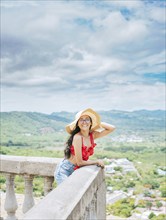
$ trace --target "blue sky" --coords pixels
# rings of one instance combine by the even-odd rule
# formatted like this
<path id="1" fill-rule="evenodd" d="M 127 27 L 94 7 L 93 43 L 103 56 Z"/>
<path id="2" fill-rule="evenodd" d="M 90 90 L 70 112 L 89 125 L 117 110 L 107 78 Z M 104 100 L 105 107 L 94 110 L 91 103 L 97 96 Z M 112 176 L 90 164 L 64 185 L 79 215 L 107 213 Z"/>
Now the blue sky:
<path id="1" fill-rule="evenodd" d="M 165 38 L 165 1 L 117 1 L 51 1 L 15 0 L 5 1 L 1 0 L 1 111 L 34 111 L 47 113 L 51 113 L 55 111 L 78 111 L 88 107 L 91 107 L 97 110 L 109 110 L 113 109 L 129 111 L 144 109 L 154 110 L 157 109 L 165 109 L 165 60 L 166 54 L 165 49 L 166 45 Z"/>

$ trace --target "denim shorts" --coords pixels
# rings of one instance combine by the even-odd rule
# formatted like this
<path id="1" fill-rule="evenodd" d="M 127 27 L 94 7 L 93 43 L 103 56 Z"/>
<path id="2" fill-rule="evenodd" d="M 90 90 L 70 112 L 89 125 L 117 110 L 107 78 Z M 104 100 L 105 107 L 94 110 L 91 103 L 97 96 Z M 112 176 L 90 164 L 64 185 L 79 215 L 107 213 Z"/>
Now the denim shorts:
<path id="1" fill-rule="evenodd" d="M 54 177 L 57 183 L 58 186 L 61 183 L 69 176 L 74 172 L 74 169 L 75 165 L 71 163 L 68 159 L 63 159 L 63 161 L 62 161 L 58 164 L 54 173 Z"/>

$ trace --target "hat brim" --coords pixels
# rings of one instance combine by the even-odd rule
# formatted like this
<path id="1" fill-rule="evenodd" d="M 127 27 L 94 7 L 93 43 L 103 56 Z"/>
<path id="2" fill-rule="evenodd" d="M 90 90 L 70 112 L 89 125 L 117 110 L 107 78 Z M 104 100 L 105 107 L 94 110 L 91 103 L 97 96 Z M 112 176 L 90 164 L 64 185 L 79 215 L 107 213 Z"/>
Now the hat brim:
<path id="1" fill-rule="evenodd" d="M 78 112 L 76 115 L 76 116 L 75 120 L 66 126 L 66 130 L 70 135 L 72 132 L 76 127 L 77 122 L 81 116 L 86 115 L 88 115 L 92 120 L 92 124 L 91 131 L 94 131 L 102 127 L 100 125 L 101 122 L 99 114 L 92 109 L 89 108 L 83 111 Z"/>

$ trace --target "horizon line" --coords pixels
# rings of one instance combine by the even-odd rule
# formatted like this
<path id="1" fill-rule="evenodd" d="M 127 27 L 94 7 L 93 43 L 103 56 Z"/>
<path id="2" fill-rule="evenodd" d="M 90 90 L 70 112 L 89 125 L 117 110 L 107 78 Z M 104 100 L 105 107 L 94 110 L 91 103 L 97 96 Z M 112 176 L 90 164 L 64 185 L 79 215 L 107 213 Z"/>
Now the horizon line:
<path id="1" fill-rule="evenodd" d="M 71 113 L 75 113 L 79 111 L 72 111 L 74 112 L 64 110 L 58 111 L 54 111 L 50 113 L 35 111 L 29 111 L 17 110 L 13 110 L 11 111 L 0 111 L 0 113 L 9 113 L 18 112 L 22 113 L 20 112 L 25 113 L 37 113 L 51 115 L 49 114 L 58 113 L 64 112 Z M 111 109 L 109 110 L 98 110 L 95 112 L 107 112 L 112 111 L 127 112 L 131 112 L 129 113 L 140 111 L 151 111 L 149 112 L 156 111 L 166 111 L 166 109 L 152 109 L 154 110 L 145 109 L 129 110 L 112 109 Z"/>

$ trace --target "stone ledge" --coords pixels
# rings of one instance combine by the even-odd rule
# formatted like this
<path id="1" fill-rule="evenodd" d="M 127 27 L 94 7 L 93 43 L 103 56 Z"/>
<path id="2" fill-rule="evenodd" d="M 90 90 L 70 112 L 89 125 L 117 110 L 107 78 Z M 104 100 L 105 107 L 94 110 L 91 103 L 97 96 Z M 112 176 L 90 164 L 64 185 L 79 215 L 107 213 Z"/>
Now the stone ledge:
<path id="1" fill-rule="evenodd" d="M 101 186 L 105 185 L 104 171 L 100 167 L 94 166 L 89 166 L 83 167 L 77 170 L 61 184 L 55 189 L 46 196 L 46 197 L 30 210 L 28 211 L 23 219 L 26 220 L 46 220 L 73 219 L 73 217 L 76 219 L 81 219 L 86 208 L 91 202 L 98 190 Z M 105 212 L 105 204 L 103 201 L 103 207 L 98 207 Z M 101 199 L 99 193 L 97 200 Z M 105 191 L 102 193 L 105 194 Z M 104 214 L 106 213 L 101 213 Z M 102 218 L 97 218 L 100 219 Z"/>
<path id="2" fill-rule="evenodd" d="M 10 173 L 22 175 L 23 174 L 33 175 L 46 176 L 53 176 L 54 174 L 55 168 L 57 164 L 58 163 L 63 159 L 61 158 L 57 158 L 39 157 L 32 157 L 18 156 L 0 155 L 0 172 L 3 173 Z"/>

